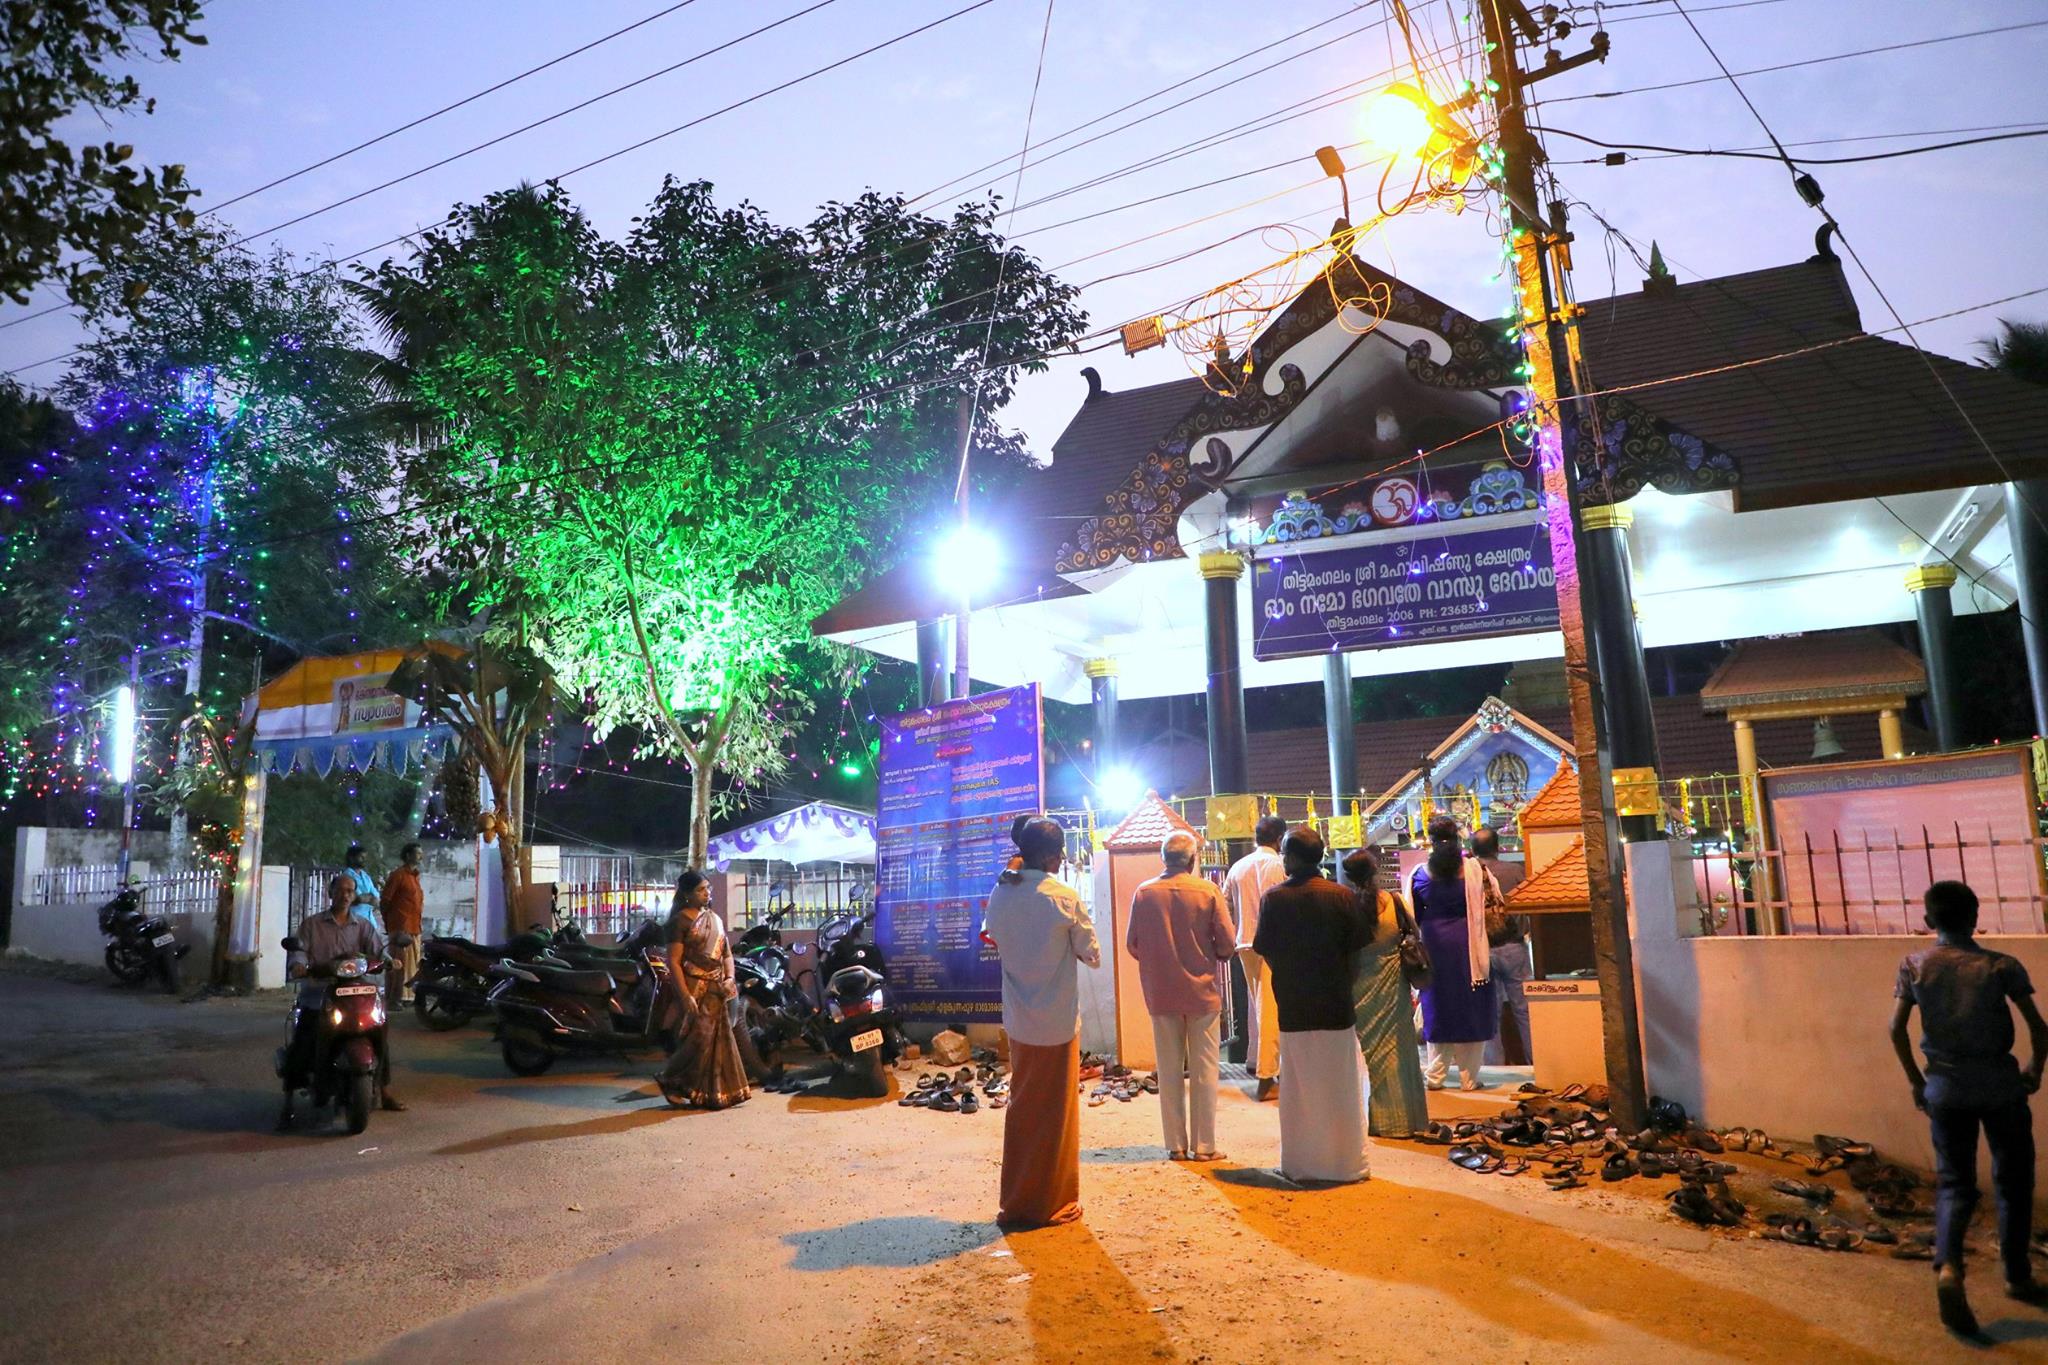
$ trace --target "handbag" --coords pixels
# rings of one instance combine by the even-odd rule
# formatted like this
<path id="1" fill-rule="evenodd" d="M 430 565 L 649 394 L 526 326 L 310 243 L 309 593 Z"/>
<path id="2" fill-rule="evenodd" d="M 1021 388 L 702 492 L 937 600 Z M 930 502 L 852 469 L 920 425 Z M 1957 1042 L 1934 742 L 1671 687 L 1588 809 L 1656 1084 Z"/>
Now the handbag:
<path id="1" fill-rule="evenodd" d="M 1484 925 L 1489 944 L 1497 943 L 1505 936 L 1508 926 L 1508 918 L 1504 898 L 1490 869 L 1481 864 L 1481 871 L 1485 880 Z"/>
<path id="2" fill-rule="evenodd" d="M 1398 957 L 1403 978 L 1410 987 L 1420 989 L 1427 987 L 1432 979 L 1433 971 L 1428 951 L 1409 909 L 1406 896 L 1396 892 L 1388 893 L 1394 901 Z"/>

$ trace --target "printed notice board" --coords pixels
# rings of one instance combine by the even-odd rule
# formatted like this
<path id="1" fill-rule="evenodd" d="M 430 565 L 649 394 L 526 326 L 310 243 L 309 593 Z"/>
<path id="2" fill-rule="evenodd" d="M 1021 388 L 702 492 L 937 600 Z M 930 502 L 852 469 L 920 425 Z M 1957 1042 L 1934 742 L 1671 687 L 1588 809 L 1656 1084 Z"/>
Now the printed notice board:
<path id="1" fill-rule="evenodd" d="M 1967 881 L 1981 898 L 1980 931 L 2041 933 L 2038 904 L 2043 892 L 2043 866 L 2036 848 L 2032 755 L 2024 745 L 1973 752 L 1781 769 L 1761 775 L 1774 846 L 1783 852 L 1781 896 L 1796 927 L 1822 933 L 1906 933 L 1922 931 L 1921 897 L 1932 880 Z"/>
<path id="2" fill-rule="evenodd" d="M 1014 849 L 1009 832 L 1016 816 L 1040 812 L 1043 796 L 1040 693 L 1034 684 L 975 696 L 884 719 L 878 768 L 876 937 L 887 959 L 891 990 L 907 1018 L 955 1022 L 999 1022 L 1001 1017 L 1000 960 L 978 937 L 988 893 Z"/>
<path id="3" fill-rule="evenodd" d="M 1481 517 L 1469 527 L 1450 522 L 1421 533 L 1414 528 L 1372 533 L 1360 541 L 1320 548 L 1308 540 L 1255 560 L 1252 570 L 1254 656 L 1261 660 L 1554 630 L 1559 621 L 1548 529 L 1539 512 Z"/>

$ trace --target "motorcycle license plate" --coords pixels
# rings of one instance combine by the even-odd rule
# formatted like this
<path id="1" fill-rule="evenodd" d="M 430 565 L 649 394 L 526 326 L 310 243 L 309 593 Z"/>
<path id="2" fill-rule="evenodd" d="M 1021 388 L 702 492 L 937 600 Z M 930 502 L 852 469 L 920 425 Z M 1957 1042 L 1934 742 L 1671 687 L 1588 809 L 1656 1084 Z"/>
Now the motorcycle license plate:
<path id="1" fill-rule="evenodd" d="M 377 994 L 379 989 L 376 985 L 364 984 L 344 985 L 336 987 L 333 993 L 337 996 L 370 995 Z"/>
<path id="2" fill-rule="evenodd" d="M 168 933 L 155 937 L 152 941 L 152 946 L 159 947 L 170 946 L 175 940 L 174 935 Z"/>
<path id="3" fill-rule="evenodd" d="M 879 1029 L 874 1029 L 854 1036 L 850 1041 L 850 1049 L 857 1053 L 881 1047 L 883 1040 L 883 1032 Z"/>

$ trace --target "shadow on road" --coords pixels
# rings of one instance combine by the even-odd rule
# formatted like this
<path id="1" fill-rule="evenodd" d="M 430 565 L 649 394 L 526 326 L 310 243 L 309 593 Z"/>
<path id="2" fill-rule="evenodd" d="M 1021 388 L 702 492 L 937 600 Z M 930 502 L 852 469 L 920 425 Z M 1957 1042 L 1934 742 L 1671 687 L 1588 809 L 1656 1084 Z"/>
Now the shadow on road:
<path id="1" fill-rule="evenodd" d="M 880 1097 L 859 1096 L 854 1092 L 852 1078 L 833 1064 L 811 1072 L 803 1078 L 809 1084 L 807 1089 L 790 1097 L 789 1110 L 793 1113 L 845 1112 L 891 1104 L 901 1095 L 895 1076 L 889 1076 L 889 1093 Z M 821 1078 L 822 1084 L 812 1083 Z M 756 1095 L 763 1093 L 757 1088 Z"/>
<path id="2" fill-rule="evenodd" d="M 1098 1242 L 1084 1221 L 1007 1235 L 1004 1242 L 1014 1253 L 1017 1266 L 1031 1277 L 1027 1285 L 1026 1311 L 1039 1359 L 1177 1359 L 1180 1355 L 1150 1304 Z"/>
<path id="3" fill-rule="evenodd" d="M 668 1108 L 665 1104 L 653 1108 L 632 1110 L 577 1122 L 521 1127 L 435 1149 L 434 1154 L 442 1156 L 471 1155 L 524 1145 L 587 1136 L 618 1133 L 712 1111 Z"/>
<path id="4" fill-rule="evenodd" d="M 1384 1180 L 1299 1192 L 1253 1183 L 1244 1171 L 1212 1171 L 1208 1177 L 1250 1230 L 1306 1261 L 1361 1279 L 1426 1288 L 1455 1300 L 1461 1310 L 1513 1332 L 1548 1341 L 1589 1344 L 1597 1338 L 1593 1318 L 1602 1318 L 1686 1347 L 1744 1359 L 1789 1359 L 1872 1362 L 1885 1358 L 1813 1325 L 1760 1296 L 1717 1286 L 1617 1250 L 1614 1244 L 1589 1238 L 1469 1198 L 1397 1185 Z M 1385 1254 L 1389 1246 L 1408 1249 L 1399 1257 Z"/>
<path id="5" fill-rule="evenodd" d="M 961 1222 L 926 1216 L 894 1216 L 868 1219 L 834 1228 L 788 1233 L 781 1240 L 796 1250 L 789 1267 L 818 1273 L 858 1267 L 916 1267 L 951 1258 L 994 1242 L 999 1234 L 994 1222 Z"/>

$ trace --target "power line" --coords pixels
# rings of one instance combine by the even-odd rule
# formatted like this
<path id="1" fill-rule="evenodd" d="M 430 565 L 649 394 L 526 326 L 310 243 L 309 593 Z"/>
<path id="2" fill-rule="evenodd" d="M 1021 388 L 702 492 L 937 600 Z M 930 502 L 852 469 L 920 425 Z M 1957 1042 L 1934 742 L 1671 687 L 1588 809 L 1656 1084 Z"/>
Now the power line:
<path id="1" fill-rule="evenodd" d="M 1363 7 L 1356 5 L 1323 20 L 1162 87 L 1116 108 L 1046 138 L 1038 145 L 1047 146 L 1196 81 L 1336 22 Z M 1007 155 L 909 198 L 906 202 L 913 206 L 940 195 L 965 182 L 1016 159 L 1014 155 Z M 1384 27 L 1388 21 L 1384 19 L 1304 50 L 1288 61 L 1322 50 L 1334 42 L 1375 27 Z M 1215 89 L 1221 89 L 1274 68 L 1270 66 L 1242 76 Z M 1203 96 L 1196 96 L 1173 107 L 1178 108 Z"/>
<path id="2" fill-rule="evenodd" d="M 1772 153 L 1755 150 L 1678 148 L 1660 145 L 1610 142 L 1550 126 L 1546 132 L 1622 152 L 1637 151 L 1660 153 L 1668 157 L 1707 157 L 1749 159 L 1810 165 L 1840 165 L 1882 161 L 1977 145 L 2048 136 L 2048 128 L 2007 132 L 1881 152 L 1839 157 L 1790 157 L 1783 147 Z M 1579 164 L 1622 164 L 1622 160 L 1596 159 Z"/>
<path id="3" fill-rule="evenodd" d="M 1609 99 L 1629 95 L 1690 87 L 1761 74 L 1797 69 L 1859 57 L 1920 48 L 1973 38 L 2048 27 L 2048 19 L 2043 19 L 1879 46 L 1761 67 L 1719 75 L 1626 88 L 1621 90 L 1558 96 L 1540 102 L 1546 106 L 1595 99 Z"/>
<path id="4" fill-rule="evenodd" d="M 2040 120 L 2022 122 L 1904 131 L 1876 134 L 1845 135 L 1789 141 L 1784 145 L 1788 148 L 1831 146 L 1878 141 L 1892 141 L 1909 138 L 1936 137 L 2041 129 L 2048 124 Z M 1690 155 L 1725 155 L 1738 152 L 1764 152 L 1770 150 L 1767 144 L 1709 150 L 1676 149 L 1666 152 L 1628 158 L 1631 162 L 1655 160 Z M 1554 127 L 1546 131 L 1591 142 L 1595 140 Z M 1600 157 L 1556 164 L 1596 165 L 1605 163 Z M 1635 144 L 1595 143 L 1631 150 Z M 1805 163 L 1811 158 L 1794 158 Z"/>
<path id="5" fill-rule="evenodd" d="M 962 8 L 781 83 L 755 93 L 669 129 L 549 177 L 549 182 L 558 182 L 817 77 L 929 31 L 992 4 L 995 0 L 975 0 Z M 404 242 L 419 233 L 448 225 L 455 220 L 453 214 L 350 254 L 331 258 L 299 273 L 306 274 Z M 10 368 L 3 373 L 14 375 L 72 358 L 87 349 L 81 345 L 61 354 Z"/>
<path id="6" fill-rule="evenodd" d="M 541 127 L 736 46 L 829 6 L 837 0 L 815 0 L 807 7 L 701 51 L 658 70 L 607 90 L 462 150 L 362 190 L 267 227 L 238 237 L 233 244 L 238 245 L 279 232 L 461 160 L 537 128 Z M 732 104 L 648 140 L 657 140 L 752 102 L 752 98 Z M 872 48 L 846 60 L 853 60 L 879 48 Z M 591 162 L 580 170 L 600 162 Z M 979 3 L 968 8 L 980 8 Z M 993 0 L 981 0 L 982 4 Z M 773 88 L 784 89 L 787 85 Z"/>
<path id="7" fill-rule="evenodd" d="M 1913 347 L 1928 372 L 1984 452 L 2009 483 L 2013 475 L 1944 378 L 1845 233 L 1835 215 L 1826 208 L 1818 186 L 1802 175 L 1763 115 L 1679 0 L 1673 0 L 1674 7 L 1686 20 L 1688 26 L 1756 120 L 1792 176 L 1796 192 L 1832 227 L 1857 267 Z M 2018 499 L 2042 529 L 2048 532 L 2048 522 L 2027 498 Z M 2047 20 L 2013 27 L 2040 27 L 2048 24 Z"/>
<path id="8" fill-rule="evenodd" d="M 233 205 L 309 174 L 447 114 L 623 36 L 693 4 L 697 0 L 681 0 L 653 13 L 506 78 L 464 97 L 333 154 L 247 190 L 211 207 L 208 212 L 214 215 Z"/>

